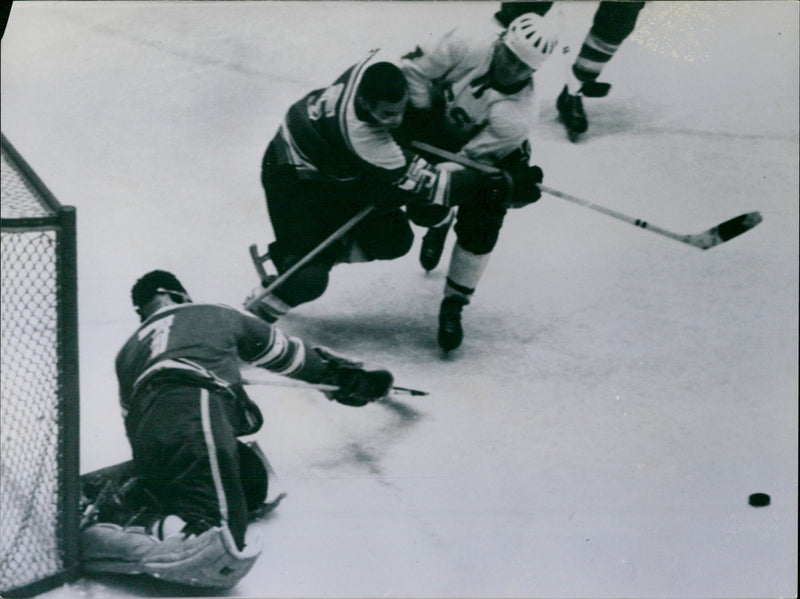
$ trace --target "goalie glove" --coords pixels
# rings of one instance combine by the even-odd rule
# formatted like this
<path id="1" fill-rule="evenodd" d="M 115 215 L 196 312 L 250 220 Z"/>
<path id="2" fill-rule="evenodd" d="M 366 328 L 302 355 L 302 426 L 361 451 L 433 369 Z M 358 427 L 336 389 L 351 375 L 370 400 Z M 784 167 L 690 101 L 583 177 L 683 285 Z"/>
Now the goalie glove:
<path id="1" fill-rule="evenodd" d="M 323 392 L 328 398 L 344 405 L 355 407 L 360 407 L 387 396 L 392 387 L 394 380 L 390 372 L 386 370 L 367 371 L 362 367 L 362 363 L 349 360 L 318 347 L 314 349 L 327 364 L 321 382 L 338 387 L 338 389 Z"/>

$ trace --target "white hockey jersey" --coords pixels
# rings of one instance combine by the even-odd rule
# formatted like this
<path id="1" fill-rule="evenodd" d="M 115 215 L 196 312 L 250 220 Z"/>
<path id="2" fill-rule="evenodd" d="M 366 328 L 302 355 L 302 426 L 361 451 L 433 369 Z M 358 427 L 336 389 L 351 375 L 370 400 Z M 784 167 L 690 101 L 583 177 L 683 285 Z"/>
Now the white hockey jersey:
<path id="1" fill-rule="evenodd" d="M 493 85 L 489 73 L 494 44 L 504 29 L 491 25 L 477 30 L 453 29 L 436 41 L 418 45 L 415 50 L 402 58 L 401 65 L 409 85 L 412 106 L 424 109 L 444 100 L 448 128 L 463 142 L 460 153 L 474 160 L 493 162 L 500 160 L 519 147 L 529 136 L 536 122 L 536 103 L 532 79 L 503 89 Z"/>

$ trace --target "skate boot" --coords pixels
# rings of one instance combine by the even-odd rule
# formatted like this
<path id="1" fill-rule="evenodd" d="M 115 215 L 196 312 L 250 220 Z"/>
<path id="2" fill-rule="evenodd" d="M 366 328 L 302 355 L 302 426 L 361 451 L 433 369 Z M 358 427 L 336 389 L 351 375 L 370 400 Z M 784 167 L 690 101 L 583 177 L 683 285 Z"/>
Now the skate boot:
<path id="1" fill-rule="evenodd" d="M 445 243 L 446 237 L 450 227 L 449 221 L 447 224 L 436 227 L 429 228 L 423 239 L 419 258 L 421 266 L 428 272 L 432 271 L 438 264 L 442 255 Z"/>
<path id="2" fill-rule="evenodd" d="M 581 94 L 573 95 L 569 94 L 566 84 L 557 99 L 556 106 L 560 117 L 567 130 L 568 138 L 574 142 L 580 134 L 584 133 L 588 127 L 588 121 L 583 106 Z"/>
<path id="3" fill-rule="evenodd" d="M 461 312 L 463 307 L 469 303 L 469 299 L 461 295 L 449 295 L 444 298 L 441 304 L 439 318 L 438 343 L 443 350 L 447 352 L 458 348 L 461 344 L 463 340 L 463 331 L 461 323 Z"/>

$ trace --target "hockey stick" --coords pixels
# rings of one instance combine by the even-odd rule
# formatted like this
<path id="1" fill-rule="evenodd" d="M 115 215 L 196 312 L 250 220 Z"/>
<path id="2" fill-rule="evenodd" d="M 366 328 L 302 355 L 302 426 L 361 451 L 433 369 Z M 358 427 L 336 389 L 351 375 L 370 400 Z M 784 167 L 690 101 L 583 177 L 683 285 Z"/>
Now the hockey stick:
<path id="1" fill-rule="evenodd" d="M 652 232 L 704 250 L 714 247 L 746 232 L 762 222 L 763 218 L 759 212 L 752 212 L 743 214 L 723 222 L 703 232 L 695 234 L 678 234 L 647 222 L 624 214 L 608 208 L 540 184 L 541 191 L 558 198 L 562 199 Z M 421 142 L 413 141 L 410 145 L 415 149 L 439 157 L 488 174 L 498 174 L 499 169 L 435 147 Z"/>
<path id="2" fill-rule="evenodd" d="M 301 268 L 344 235 L 374 209 L 374 205 L 370 205 L 365 207 L 358 213 L 340 227 L 305 256 L 290 268 L 280 275 L 260 292 L 247 300 L 245 304 L 245 308 L 249 308 L 271 293 L 276 288 Z M 265 274 L 261 264 L 265 259 L 260 258 L 251 246 L 250 251 L 260 275 Z"/>
<path id="3" fill-rule="evenodd" d="M 261 376 L 258 372 L 246 372 L 242 382 L 245 385 L 273 386 L 287 388 L 291 388 L 310 389 L 322 391 L 337 391 L 339 387 L 334 385 L 314 383 L 310 383 L 296 379 L 279 379 Z M 429 392 L 403 387 L 393 386 L 388 396 L 427 396 Z"/>

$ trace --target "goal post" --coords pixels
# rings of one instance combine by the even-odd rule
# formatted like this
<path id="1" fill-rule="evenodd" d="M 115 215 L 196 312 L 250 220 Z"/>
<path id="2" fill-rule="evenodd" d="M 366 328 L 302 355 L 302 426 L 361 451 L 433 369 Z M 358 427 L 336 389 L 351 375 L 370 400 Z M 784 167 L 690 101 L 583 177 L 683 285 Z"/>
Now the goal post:
<path id="1" fill-rule="evenodd" d="M 30 597 L 79 577 L 79 400 L 76 211 L 73 207 L 61 205 L 4 135 L 0 134 L 2 157 L 2 179 L 1 228 L 2 302 L 0 336 L 0 567 L 0 597 Z"/>

